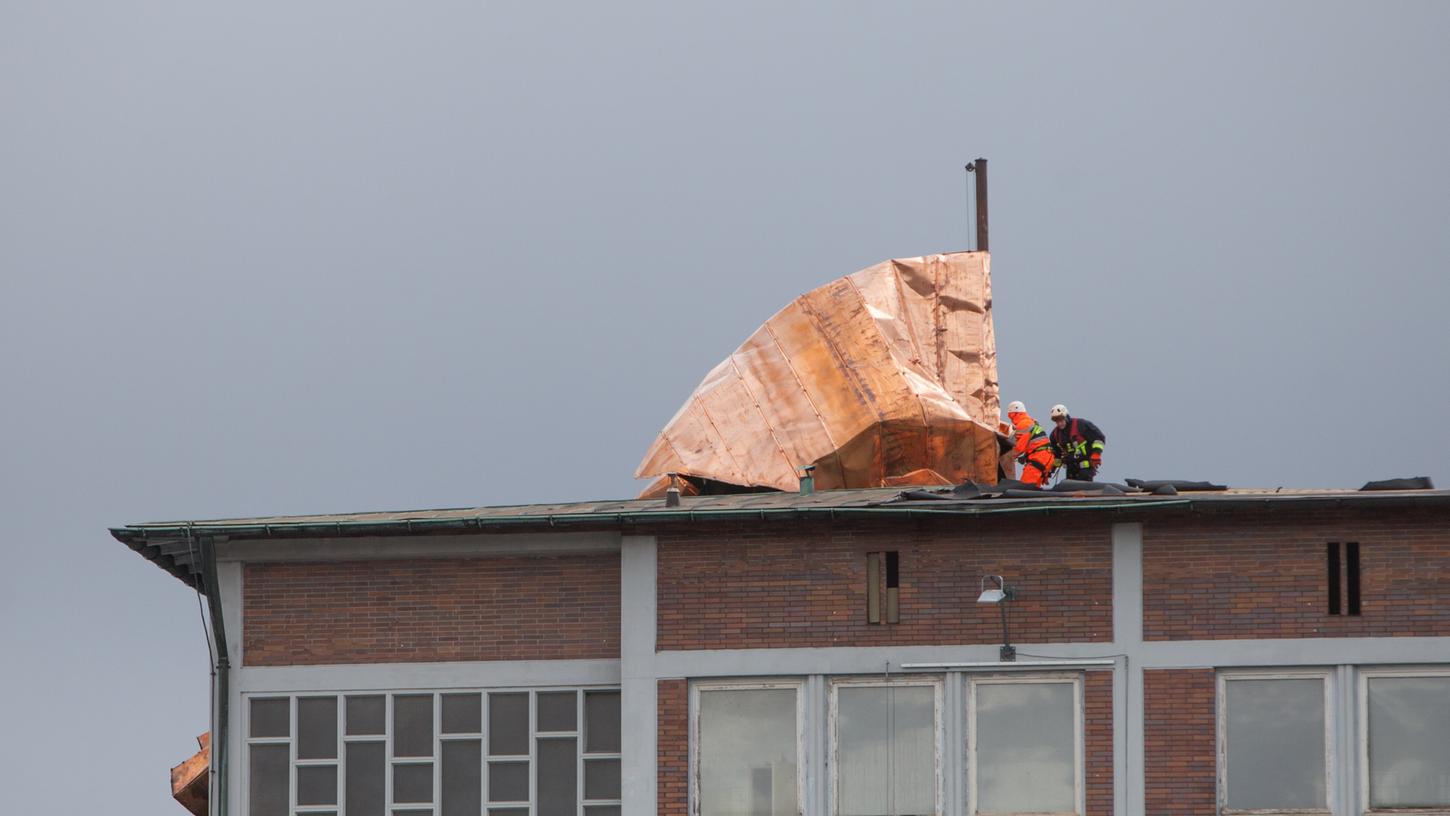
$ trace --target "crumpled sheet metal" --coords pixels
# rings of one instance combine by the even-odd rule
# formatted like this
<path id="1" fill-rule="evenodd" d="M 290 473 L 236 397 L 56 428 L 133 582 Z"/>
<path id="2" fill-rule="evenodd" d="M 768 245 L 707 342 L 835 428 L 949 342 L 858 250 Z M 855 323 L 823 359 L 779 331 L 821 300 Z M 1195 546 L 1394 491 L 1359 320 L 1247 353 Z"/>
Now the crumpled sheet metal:
<path id="1" fill-rule="evenodd" d="M 799 468 L 815 464 L 816 486 L 820 489 L 956 483 L 968 480 L 997 481 L 999 404 L 988 253 L 964 252 L 887 261 L 836 280 L 797 298 L 763 325 L 708 374 L 654 442 L 635 473 L 637 478 L 662 477 L 670 472 L 742 486 L 797 490 Z M 664 488 L 659 480 L 641 495 L 653 495 Z"/>
<path id="2" fill-rule="evenodd" d="M 206 816 L 208 810 L 210 747 L 210 732 L 198 736 L 199 751 L 179 765 L 171 769 L 172 797 L 195 816 Z"/>

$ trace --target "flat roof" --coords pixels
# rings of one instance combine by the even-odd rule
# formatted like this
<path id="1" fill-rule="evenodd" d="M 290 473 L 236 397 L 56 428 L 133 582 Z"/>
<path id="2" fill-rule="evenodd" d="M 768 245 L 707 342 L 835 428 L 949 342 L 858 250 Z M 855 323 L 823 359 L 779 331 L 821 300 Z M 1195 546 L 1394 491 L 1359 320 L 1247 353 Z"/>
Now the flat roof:
<path id="1" fill-rule="evenodd" d="M 1114 513 L 1241 506 L 1290 506 L 1450 505 L 1450 490 L 1379 490 L 1279 488 L 1238 488 L 1180 491 L 1176 496 L 1145 493 L 1110 494 L 1047 491 L 1031 496 L 959 497 L 948 488 L 888 488 L 819 491 L 808 495 L 790 492 L 766 492 L 682 497 L 679 507 L 670 507 L 660 498 L 396 511 L 172 521 L 131 524 L 110 529 L 112 536 L 190 585 L 199 586 L 196 540 L 202 536 L 239 540 L 435 535 L 477 532 L 540 532 L 555 529 L 622 529 L 661 524 L 823 518 L 974 516 L 1007 514 Z"/>

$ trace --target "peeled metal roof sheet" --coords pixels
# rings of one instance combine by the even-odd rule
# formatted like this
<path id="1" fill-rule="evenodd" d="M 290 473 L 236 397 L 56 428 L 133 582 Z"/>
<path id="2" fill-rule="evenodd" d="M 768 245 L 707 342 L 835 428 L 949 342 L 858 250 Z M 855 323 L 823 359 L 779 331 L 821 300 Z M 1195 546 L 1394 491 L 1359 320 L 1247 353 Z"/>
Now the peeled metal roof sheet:
<path id="1" fill-rule="evenodd" d="M 953 484 L 968 480 L 996 482 L 999 461 L 997 438 L 999 407 L 989 256 L 982 252 L 962 252 L 886 261 L 830 282 L 797 298 L 769 319 L 708 374 L 658 436 L 636 471 L 637 478 L 654 478 L 673 473 L 740 486 L 795 490 L 799 469 L 812 465 L 820 489 L 916 484 Z"/>

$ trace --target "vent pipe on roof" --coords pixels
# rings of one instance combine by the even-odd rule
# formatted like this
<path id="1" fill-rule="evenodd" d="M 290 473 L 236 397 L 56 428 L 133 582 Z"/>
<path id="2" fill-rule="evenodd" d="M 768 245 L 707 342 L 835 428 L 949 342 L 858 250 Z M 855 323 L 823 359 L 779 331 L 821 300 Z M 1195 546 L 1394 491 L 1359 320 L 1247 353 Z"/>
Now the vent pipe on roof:
<path id="1" fill-rule="evenodd" d="M 988 218 L 988 193 L 987 160 L 980 157 L 966 166 L 967 173 L 975 175 L 976 241 L 975 250 L 983 252 L 989 251 Z"/>
<path id="2" fill-rule="evenodd" d="M 665 503 L 666 507 L 676 507 L 680 506 L 681 500 L 681 493 L 678 484 L 678 474 L 674 472 L 667 473 L 669 480 L 669 486 L 666 491 L 665 496 Z"/>
<path id="3" fill-rule="evenodd" d="M 799 495 L 812 495 L 815 491 L 813 472 L 816 465 L 808 465 L 802 468 L 802 472 L 799 478 Z"/>

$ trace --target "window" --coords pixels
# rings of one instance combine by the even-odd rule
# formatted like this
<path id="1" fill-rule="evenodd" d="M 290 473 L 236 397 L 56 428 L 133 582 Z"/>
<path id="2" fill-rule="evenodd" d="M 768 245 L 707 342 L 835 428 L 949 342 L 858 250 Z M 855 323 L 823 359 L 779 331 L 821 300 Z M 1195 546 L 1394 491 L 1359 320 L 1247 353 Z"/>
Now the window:
<path id="1" fill-rule="evenodd" d="M 886 623 L 893 624 L 900 622 L 900 608 L 899 555 L 897 551 L 867 553 L 867 623 L 874 624 Z M 883 606 L 883 583 L 884 585 L 884 619 L 882 610 Z"/>
<path id="2" fill-rule="evenodd" d="M 1365 673 L 1362 686 L 1361 711 L 1364 721 L 1363 759 L 1367 805 L 1370 809 L 1430 808 L 1444 809 L 1450 806 L 1450 671 L 1375 671 Z"/>
<path id="3" fill-rule="evenodd" d="M 1328 791 L 1332 789 L 1328 748 L 1331 743 L 1328 675 L 1317 673 L 1234 673 L 1220 675 L 1218 715 L 1219 749 L 1219 801 L 1222 812 L 1263 811 L 1328 811 Z"/>
<path id="4" fill-rule="evenodd" d="M 1341 581 L 1340 542 L 1329 542 L 1326 547 L 1327 564 L 1328 610 L 1329 615 L 1347 614 L 1355 617 L 1361 614 L 1360 545 L 1356 542 L 1348 542 L 1344 544 L 1343 581 Z M 1341 604 L 1341 582 L 1345 591 L 1343 597 L 1347 603 Z"/>
<path id="5" fill-rule="evenodd" d="M 1045 676 L 978 676 L 968 679 L 968 794 L 971 813 L 1082 813 L 1082 752 L 1083 738 L 1080 677 L 1049 674 Z"/>
<path id="6" fill-rule="evenodd" d="M 345 811 L 350 816 L 481 816 L 548 816 L 588 816 L 618 816 L 620 805 L 620 692 L 610 689 L 565 690 L 471 691 L 340 694 L 247 697 L 247 815 L 252 816 L 334 815 Z"/>
<path id="7" fill-rule="evenodd" d="M 940 812 L 940 788 L 939 767 L 941 684 L 935 681 L 917 682 L 896 682 L 844 680 L 832 685 L 832 781 L 834 812 L 840 816 L 919 816 Z"/>
<path id="8" fill-rule="evenodd" d="M 696 812 L 701 816 L 795 816 L 800 810 L 800 768 L 802 744 L 800 725 L 800 686 L 795 683 L 769 683 L 753 685 L 695 686 L 695 736 L 692 740 Z"/>

